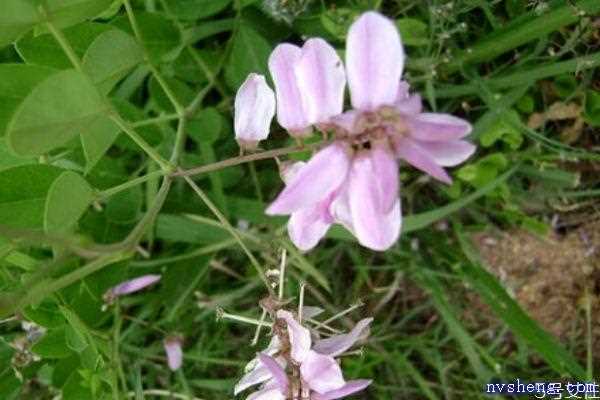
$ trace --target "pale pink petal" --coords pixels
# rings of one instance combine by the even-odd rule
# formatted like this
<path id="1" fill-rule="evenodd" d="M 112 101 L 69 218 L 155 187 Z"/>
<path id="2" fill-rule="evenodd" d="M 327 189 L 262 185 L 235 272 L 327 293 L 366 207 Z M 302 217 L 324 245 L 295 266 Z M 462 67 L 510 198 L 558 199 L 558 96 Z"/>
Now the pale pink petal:
<path id="1" fill-rule="evenodd" d="M 352 225 L 352 219 L 349 202 L 348 187 L 347 181 L 345 182 L 340 189 L 338 196 L 334 200 L 330 208 L 331 215 L 332 215 L 336 223 L 343 225 L 347 230 L 353 233 L 354 229 Z"/>
<path id="2" fill-rule="evenodd" d="M 362 380 L 355 380 L 349 381 L 342 387 L 338 389 L 322 394 L 315 393 L 312 400 L 334 400 L 346 397 L 363 390 L 371 384 L 373 380 L 360 379 Z"/>
<path id="3" fill-rule="evenodd" d="M 288 388 L 289 381 L 287 376 L 284 370 L 275 359 L 268 355 L 264 354 L 259 354 L 258 356 L 261 362 L 269 371 L 273 377 L 279 388 L 281 392 L 286 392 Z"/>
<path id="4" fill-rule="evenodd" d="M 280 170 L 280 174 L 283 180 L 286 184 L 290 182 L 293 177 L 306 165 L 307 162 L 299 161 L 291 163 L 289 162 L 283 164 Z"/>
<path id="5" fill-rule="evenodd" d="M 163 343 L 164 348 L 167 355 L 167 360 L 170 371 L 176 371 L 181 367 L 183 358 L 182 347 L 182 339 L 177 336 L 172 336 L 165 339 Z"/>
<path id="6" fill-rule="evenodd" d="M 321 314 L 325 311 L 323 308 L 315 306 L 304 306 L 302 310 L 303 316 L 303 318 L 307 319 L 314 318 Z"/>
<path id="7" fill-rule="evenodd" d="M 248 396 L 246 400 L 286 400 L 286 396 L 280 391 L 276 388 L 272 388 L 270 389 L 265 389 L 255 392 Z"/>
<path id="8" fill-rule="evenodd" d="M 456 141 L 440 142 L 419 142 L 419 144 L 435 161 L 438 165 L 446 167 L 456 166 L 469 158 L 476 151 L 476 146 L 464 140 L 454 140 Z"/>
<path id="9" fill-rule="evenodd" d="M 136 292 L 154 284 L 160 280 L 162 276 L 158 275 L 148 274 L 150 275 L 144 275 L 121 283 L 109 290 L 107 296 L 112 296 L 112 298 Z"/>
<path id="10" fill-rule="evenodd" d="M 343 353 L 352 347 L 356 341 L 360 339 L 366 329 L 373 320 L 373 318 L 367 318 L 358 322 L 350 332 L 346 334 L 338 335 L 325 339 L 317 341 L 313 347 L 313 350 L 319 353 L 335 357 Z"/>
<path id="11" fill-rule="evenodd" d="M 394 205 L 398 197 L 399 184 L 398 169 L 398 164 L 394 156 L 386 144 L 374 143 L 370 152 L 373 169 L 373 179 L 377 182 L 381 207 L 382 212 L 386 213 L 390 211 Z"/>
<path id="12" fill-rule="evenodd" d="M 448 114 L 434 113 L 421 113 L 407 120 L 410 131 L 413 138 L 424 141 L 448 141 L 460 139 L 464 137 L 470 133 L 472 129 L 471 125 L 466 121 L 460 118 Z"/>
<path id="13" fill-rule="evenodd" d="M 295 245 L 302 251 L 307 251 L 315 247 L 318 243 L 326 234 L 332 222 L 330 218 L 324 218 L 323 211 L 321 205 L 301 209 L 292 213 L 287 225 L 290 238 Z"/>
<path id="14" fill-rule="evenodd" d="M 396 102 L 400 102 L 408 99 L 409 97 L 409 93 L 410 87 L 409 83 L 403 80 L 401 80 L 398 85 L 398 88 L 396 98 Z"/>
<path id="15" fill-rule="evenodd" d="M 345 383 L 340 366 L 333 357 L 320 354 L 310 350 L 300 368 L 301 378 L 306 382 L 311 389 L 319 393 L 324 393 L 341 388 Z"/>
<path id="16" fill-rule="evenodd" d="M 435 159 L 430 155 L 426 149 L 422 147 L 418 142 L 409 138 L 403 138 L 395 143 L 396 153 L 398 156 L 413 166 L 441 181 L 448 184 L 452 184 L 452 180 L 450 177 L 442 167 L 436 163 Z"/>
<path id="17" fill-rule="evenodd" d="M 414 94 L 402 100 L 396 102 L 395 105 L 396 110 L 402 114 L 407 115 L 413 115 L 418 114 L 422 112 L 422 99 L 420 95 Z"/>
<path id="18" fill-rule="evenodd" d="M 325 199 L 340 186 L 346 177 L 350 162 L 347 147 L 342 143 L 336 142 L 324 148 L 314 155 L 307 164 L 290 179 L 283 190 L 271 205 L 267 208 L 266 213 L 270 215 L 285 215 L 307 207 L 313 206 Z"/>
<path id="19" fill-rule="evenodd" d="M 333 47 L 321 38 L 314 38 L 306 41 L 302 48 L 302 54 L 295 70 L 298 85 L 303 101 L 303 108 L 311 124 L 324 123 L 328 122 L 330 118 L 341 113 L 343 108 L 344 94 L 346 80 L 344 68 L 341 60 Z"/>
<path id="20" fill-rule="evenodd" d="M 376 12 L 371 11 L 363 14 L 351 25 L 347 39 L 346 66 L 353 107 L 362 110 L 372 111 L 383 105 L 392 105 L 396 100 L 398 93 L 398 88 L 404 65 L 404 52 L 399 34 L 395 25 L 391 20 Z"/>
<path id="21" fill-rule="evenodd" d="M 243 376 L 238 383 L 234 386 L 234 395 L 236 395 L 248 388 L 266 381 L 272 378 L 271 372 L 263 365 L 259 364 L 251 371 Z"/>
<path id="22" fill-rule="evenodd" d="M 300 60 L 302 54 L 300 47 L 285 43 L 277 46 L 271 54 L 268 63 L 270 72 L 276 89 L 277 109 L 277 119 L 280 125 L 291 132 L 299 132 L 305 130 L 310 124 L 307 116 L 303 108 L 302 99 L 302 95 L 298 86 L 295 72 L 296 66 Z"/>
<path id="23" fill-rule="evenodd" d="M 294 360 L 299 363 L 303 362 L 310 350 L 311 344 L 311 339 L 309 330 L 296 321 L 290 312 L 283 310 L 279 310 L 277 313 L 277 318 L 283 319 L 286 321 L 287 325 L 291 348 L 291 355 Z"/>
<path id="24" fill-rule="evenodd" d="M 401 226 L 400 202 L 399 197 L 390 211 L 386 213 L 381 209 L 381 205 L 378 185 L 374 175 L 375 171 L 370 157 L 364 153 L 354 158 L 352 165 L 349 179 L 348 196 L 354 234 L 363 246 L 380 251 L 386 250 L 396 242 L 400 234 Z"/>
<path id="25" fill-rule="evenodd" d="M 234 106 L 235 113 L 234 124 L 235 135 L 238 142 L 243 147 L 255 147 L 258 142 L 267 138 L 271 122 L 275 113 L 275 94 L 265 81 L 265 77 L 259 74 L 251 73 L 240 87 L 236 95 Z"/>

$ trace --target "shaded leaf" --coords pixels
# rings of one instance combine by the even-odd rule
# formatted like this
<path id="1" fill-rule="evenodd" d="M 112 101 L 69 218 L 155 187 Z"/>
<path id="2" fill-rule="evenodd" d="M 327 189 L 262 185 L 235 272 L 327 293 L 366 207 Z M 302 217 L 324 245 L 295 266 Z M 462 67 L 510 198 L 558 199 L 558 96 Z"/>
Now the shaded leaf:
<path id="1" fill-rule="evenodd" d="M 94 197 L 92 188 L 89 185 L 81 176 L 74 172 L 66 171 L 57 178 L 50 187 L 46 201 L 45 208 L 44 227 L 47 232 L 69 232 L 75 227 L 79 219 L 87 209 Z"/>
<path id="2" fill-rule="evenodd" d="M 237 89 L 246 78 L 249 73 L 253 72 L 265 75 L 267 74 L 267 61 L 272 49 L 267 40 L 247 25 L 243 24 L 239 27 L 233 40 L 233 44 L 230 57 L 225 70 L 225 76 L 227 84 L 233 89 Z"/>

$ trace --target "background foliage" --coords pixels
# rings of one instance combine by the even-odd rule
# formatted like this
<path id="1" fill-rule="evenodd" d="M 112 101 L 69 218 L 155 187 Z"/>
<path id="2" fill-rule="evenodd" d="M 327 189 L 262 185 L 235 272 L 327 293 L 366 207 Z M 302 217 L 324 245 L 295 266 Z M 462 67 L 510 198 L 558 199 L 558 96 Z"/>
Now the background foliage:
<path id="1" fill-rule="evenodd" d="M 3 0 L 0 20 L 0 316 L 0 399 L 67 399 L 150 398 L 169 395 L 207 399 L 231 398 L 232 385 L 256 349 L 250 346 L 254 328 L 214 318 L 217 308 L 258 319 L 258 301 L 267 293 L 256 271 L 276 268 L 282 248 L 289 253 L 288 297 L 296 297 L 298 281 L 307 281 L 307 304 L 324 306 L 332 315 L 362 300 L 363 306 L 349 315 L 353 320 L 372 314 L 376 320 L 362 356 L 346 360 L 347 377 L 373 377 L 375 382 L 363 398 L 478 398 L 490 379 L 593 379 L 595 331 L 591 316 L 597 307 L 596 256 L 592 250 L 584 265 L 566 261 L 560 275 L 587 269 L 573 291 L 573 334 L 559 335 L 547 328 L 511 289 L 508 278 L 479 256 L 475 233 L 497 228 L 545 237 L 558 228 L 563 236 L 593 223 L 597 203 L 600 40 L 600 3 L 596 0 L 565 1 L 477 0 L 437 1 L 377 0 Z M 284 219 L 266 217 L 262 210 L 282 186 L 273 159 L 207 169 L 187 180 L 170 174 L 237 156 L 231 121 L 232 96 L 250 71 L 266 74 L 267 55 L 278 42 L 323 36 L 343 52 L 346 28 L 361 11 L 377 8 L 396 20 L 408 52 L 407 79 L 415 89 L 424 92 L 429 109 L 456 113 L 475 123 L 471 138 L 480 146 L 476 157 L 453 173 L 456 182 L 448 188 L 429 181 L 408 167 L 402 170 L 404 220 L 403 239 L 391 250 L 381 255 L 358 247 L 344 230 L 331 230 L 329 239 L 310 254 L 299 254 L 285 236 Z M 102 296 L 107 289 L 125 279 L 147 273 L 162 273 L 161 284 L 104 310 Z M 175 332 L 185 337 L 184 369 L 172 374 L 166 367 L 161 340 Z M 265 147 L 273 149 L 295 145 L 276 127 Z M 538 305 L 552 302 L 560 294 L 549 285 Z M 527 256 L 515 250 L 515 264 Z M 536 268 L 534 259 L 523 268 Z"/>

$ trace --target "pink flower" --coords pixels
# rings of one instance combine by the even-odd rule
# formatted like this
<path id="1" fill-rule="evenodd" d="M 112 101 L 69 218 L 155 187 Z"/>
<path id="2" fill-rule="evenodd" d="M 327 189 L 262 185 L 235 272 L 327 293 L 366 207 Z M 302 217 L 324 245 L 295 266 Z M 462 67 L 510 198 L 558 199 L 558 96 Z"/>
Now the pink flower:
<path id="1" fill-rule="evenodd" d="M 139 291 L 158 282 L 162 277 L 158 275 L 149 274 L 138 277 L 121 283 L 108 290 L 104 295 L 104 299 L 106 303 L 112 303 L 117 297 Z"/>
<path id="2" fill-rule="evenodd" d="M 363 380 L 345 381 L 340 366 L 334 357 L 339 356 L 351 347 L 360 337 L 371 322 L 371 318 L 361 320 L 349 333 L 317 341 L 313 347 L 310 331 L 299 323 L 289 311 L 279 310 L 277 314 L 278 319 L 285 320 L 290 346 L 288 361 L 284 355 L 279 354 L 281 345 L 279 339 L 272 341 L 267 350 L 259 354 L 256 360 L 251 363 L 252 368 L 235 387 L 235 395 L 255 384 L 264 383 L 260 390 L 250 395 L 247 399 L 276 400 L 287 400 L 292 390 L 291 398 L 299 393 L 310 395 L 309 399 L 324 400 L 331 400 L 345 397 L 364 389 L 370 384 L 371 380 Z M 292 385 L 285 369 L 290 363 L 298 369 L 300 378 L 300 384 Z"/>
<path id="3" fill-rule="evenodd" d="M 273 91 L 266 83 L 264 76 L 252 73 L 247 78 L 237 92 L 234 105 L 235 112 L 234 125 L 235 135 L 240 147 L 250 149 L 256 148 L 259 141 L 266 139 L 269 133 L 270 125 L 275 113 L 275 95 Z"/>
<path id="4" fill-rule="evenodd" d="M 183 359 L 182 346 L 182 338 L 179 336 L 168 336 L 163 342 L 164 349 L 167 356 L 167 361 L 170 371 L 176 371 L 181 367 Z"/>
<path id="5" fill-rule="evenodd" d="M 401 207 L 399 193 L 398 158 L 445 183 L 452 183 L 444 168 L 458 165 L 473 154 L 475 146 L 462 139 L 472 131 L 469 122 L 447 114 L 423 112 L 420 95 L 410 95 L 408 84 L 401 80 L 405 57 L 401 39 L 394 22 L 376 12 L 365 12 L 352 24 L 347 37 L 346 70 L 353 109 L 342 113 L 344 88 L 346 79 L 343 67 L 334 49 L 321 39 L 309 39 L 302 48 L 288 44 L 278 45 L 271 55 L 269 65 L 276 88 L 278 122 L 295 137 L 311 133 L 311 126 L 333 132 L 335 141 L 315 154 L 307 163 L 295 165 L 293 174 L 285 174 L 285 188 L 267 209 L 268 215 L 290 215 L 288 230 L 291 240 L 303 251 L 314 248 L 333 223 L 343 224 L 366 247 L 380 251 L 390 248 L 398 240 L 401 229 Z"/>

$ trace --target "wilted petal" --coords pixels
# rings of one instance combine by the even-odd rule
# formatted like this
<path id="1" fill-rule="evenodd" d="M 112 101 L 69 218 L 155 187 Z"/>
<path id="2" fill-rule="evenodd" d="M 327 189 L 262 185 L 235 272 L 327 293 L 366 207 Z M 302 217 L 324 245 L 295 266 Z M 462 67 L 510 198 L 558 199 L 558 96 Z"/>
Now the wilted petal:
<path id="1" fill-rule="evenodd" d="M 371 158 L 363 153 L 355 158 L 352 164 L 349 181 L 348 194 L 349 203 L 354 233 L 361 244 L 374 250 L 382 251 L 386 250 L 394 244 L 399 237 L 401 226 L 400 199 L 398 198 L 389 212 L 385 212 L 381 209 L 380 192 Z"/>
<path id="2" fill-rule="evenodd" d="M 286 374 L 284 370 L 278 363 L 275 359 L 268 355 L 264 354 L 259 354 L 259 358 L 261 362 L 269 371 L 273 377 L 279 388 L 283 392 L 287 392 L 289 382 Z"/>
<path id="3" fill-rule="evenodd" d="M 121 283 L 111 289 L 107 293 L 106 297 L 112 298 L 131 293 L 136 292 L 156 283 L 161 279 L 160 275 L 148 274 L 150 275 L 144 275 Z"/>
<path id="4" fill-rule="evenodd" d="M 243 376 L 234 387 L 234 395 L 236 395 L 248 388 L 266 381 L 272 377 L 271 373 L 263 364 L 259 364 L 251 371 Z"/>
<path id="5" fill-rule="evenodd" d="M 303 47 L 301 56 L 295 70 L 298 85 L 303 101 L 303 109 L 311 124 L 328 122 L 330 118 L 342 112 L 346 79 L 343 65 L 334 48 L 321 38 L 314 38 L 306 41 Z"/>
<path id="6" fill-rule="evenodd" d="M 248 396 L 246 400 L 285 400 L 286 396 L 280 391 L 276 387 L 271 389 L 265 389 L 255 392 Z"/>
<path id="7" fill-rule="evenodd" d="M 309 386 L 313 390 L 319 393 L 324 393 L 341 388 L 345 383 L 340 367 L 333 357 L 320 354 L 310 350 L 300 367 L 300 371 L 302 378 Z"/>
<path id="8" fill-rule="evenodd" d="M 372 111 L 382 105 L 390 105 L 394 103 L 398 95 L 398 88 L 404 65 L 404 52 L 399 34 L 395 25 L 391 20 L 376 12 L 371 11 L 363 14 L 350 28 L 347 39 L 346 64 L 349 85 L 351 92 L 352 105 L 358 109 Z"/>
<path id="9" fill-rule="evenodd" d="M 326 234 L 332 222 L 331 218 L 324 215 L 323 207 L 320 205 L 301 209 L 292 213 L 287 226 L 290 238 L 297 248 L 303 251 L 307 251 L 315 247 L 318 243 Z"/>
<path id="10" fill-rule="evenodd" d="M 456 166 L 469 158 L 476 151 L 476 146 L 466 141 L 460 140 L 454 140 L 456 141 L 440 142 L 420 142 L 419 144 L 435 161 L 438 165 L 446 167 Z"/>
<path id="11" fill-rule="evenodd" d="M 358 322 L 350 332 L 346 334 L 338 335 L 325 339 L 317 341 L 313 347 L 313 350 L 319 353 L 335 357 L 343 353 L 352 347 L 354 344 L 361 336 L 365 330 L 373 320 L 373 318 L 367 318 Z"/>
<path id="12" fill-rule="evenodd" d="M 471 125 L 466 121 L 460 118 L 448 114 L 434 113 L 421 113 L 407 120 L 411 135 L 416 139 L 424 141 L 448 141 L 460 139 L 469 134 L 472 129 Z"/>
<path id="13" fill-rule="evenodd" d="M 299 363 L 302 363 L 310 351 L 311 343 L 311 339 L 309 330 L 296 321 L 290 312 L 283 310 L 279 310 L 277 313 L 277 318 L 283 319 L 286 321 L 291 348 L 291 355 L 294 360 Z"/>
<path id="14" fill-rule="evenodd" d="M 406 161 L 413 166 L 441 181 L 448 184 L 452 184 L 452 180 L 450 177 L 442 167 L 436 163 L 435 159 L 430 155 L 428 151 L 417 142 L 409 138 L 404 138 L 396 143 L 396 152 L 398 156 Z"/>
<path id="15" fill-rule="evenodd" d="M 376 182 L 378 186 L 380 203 L 380 208 L 382 212 L 386 213 L 390 211 L 394 205 L 398 197 L 399 178 L 398 177 L 398 164 L 395 157 L 389 149 L 387 145 L 378 144 L 374 144 L 370 153 L 373 169 L 373 178 Z"/>
<path id="16" fill-rule="evenodd" d="M 300 60 L 302 53 L 300 47 L 285 43 L 277 46 L 271 54 L 268 63 L 270 72 L 276 89 L 277 107 L 277 119 L 280 125 L 291 132 L 300 132 L 306 129 L 310 124 L 307 116 L 303 108 L 302 97 L 297 81 L 295 72 L 296 66 Z"/>
<path id="17" fill-rule="evenodd" d="M 317 152 L 305 166 L 300 169 L 289 181 L 283 190 L 271 205 L 267 208 L 266 213 L 270 215 L 285 215 L 301 209 L 315 205 L 326 198 L 341 185 L 345 179 L 349 166 L 349 156 L 345 145 L 341 143 L 334 143 Z"/>
<path id="18" fill-rule="evenodd" d="M 242 147 L 255 147 L 258 142 L 267 138 L 271 122 L 275 113 L 275 94 L 265 81 L 265 77 L 259 74 L 251 73 L 240 87 L 236 95 L 234 106 L 235 112 L 234 126 L 236 139 Z"/>
<path id="19" fill-rule="evenodd" d="M 175 371 L 181 367 L 183 358 L 182 349 L 182 341 L 181 337 L 176 336 L 172 336 L 167 338 L 163 341 L 164 348 L 167 355 L 167 360 L 170 371 Z"/>
<path id="20" fill-rule="evenodd" d="M 360 380 L 355 380 L 349 381 L 342 387 L 338 389 L 322 394 L 317 393 L 313 396 L 314 400 L 334 400 L 346 397 L 353 394 L 363 390 L 371 384 L 373 380 L 367 380 L 364 379 Z"/>

